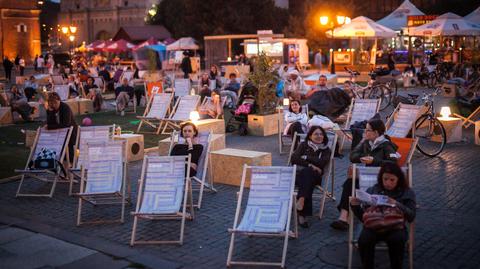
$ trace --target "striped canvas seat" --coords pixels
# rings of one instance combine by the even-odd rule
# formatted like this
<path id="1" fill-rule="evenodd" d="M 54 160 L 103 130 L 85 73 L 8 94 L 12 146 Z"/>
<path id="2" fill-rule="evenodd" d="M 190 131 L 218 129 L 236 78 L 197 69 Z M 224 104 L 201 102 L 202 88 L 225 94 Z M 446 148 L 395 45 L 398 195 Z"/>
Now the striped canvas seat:
<path id="1" fill-rule="evenodd" d="M 387 129 L 386 134 L 392 137 L 398 137 L 402 138 L 406 137 L 412 128 L 415 122 L 423 108 L 422 106 L 404 104 L 400 103 L 391 116 L 388 121 L 386 125 Z"/>
<path id="2" fill-rule="evenodd" d="M 356 122 L 359 122 L 371 119 L 378 111 L 379 103 L 379 99 L 355 99 L 353 103 L 353 106 L 351 116 L 349 123 L 352 124 Z M 345 127 L 349 128 L 349 125 Z"/>
<path id="3" fill-rule="evenodd" d="M 285 115 L 289 112 L 289 106 L 283 106 L 283 108 L 279 109 L 278 112 L 278 131 L 279 149 L 279 153 L 282 154 L 283 152 L 283 146 L 287 146 L 292 144 L 292 140 L 290 136 L 285 134 L 286 128 L 288 124 L 285 119 Z M 307 117 L 308 115 L 308 105 L 302 105 L 302 113 L 306 113 Z"/>
<path id="4" fill-rule="evenodd" d="M 35 147 L 35 150 L 33 155 L 34 157 L 40 152 L 42 148 L 50 149 L 55 151 L 57 160 L 60 161 L 62 156 L 61 156 L 65 148 L 66 140 L 68 136 L 70 128 L 66 128 L 53 130 L 49 130 L 41 128 L 39 131 L 38 141 Z"/>
<path id="5" fill-rule="evenodd" d="M 174 130 L 179 129 L 179 123 L 189 120 L 191 111 L 196 111 L 200 101 L 200 96 L 196 95 L 185 95 L 179 97 L 173 109 L 173 111 L 168 119 L 165 119 L 165 124 L 163 129 L 162 134 L 166 134 L 167 127 L 171 127 Z"/>
<path id="6" fill-rule="evenodd" d="M 170 105 L 172 101 L 173 95 L 172 93 L 156 93 L 151 96 L 146 109 L 143 116 L 137 116 L 141 121 L 137 130 L 137 132 L 140 132 L 141 128 L 144 123 L 156 129 L 156 133 L 159 133 L 163 122 L 167 117 L 167 115 L 170 109 Z"/>
<path id="7" fill-rule="evenodd" d="M 113 132 L 114 126 L 112 125 L 105 126 L 93 126 L 79 127 L 79 132 L 77 145 L 78 149 L 78 156 L 76 161 L 73 167 L 79 169 L 83 164 L 83 166 L 87 165 L 88 161 L 87 143 L 107 142 L 111 140 Z"/>

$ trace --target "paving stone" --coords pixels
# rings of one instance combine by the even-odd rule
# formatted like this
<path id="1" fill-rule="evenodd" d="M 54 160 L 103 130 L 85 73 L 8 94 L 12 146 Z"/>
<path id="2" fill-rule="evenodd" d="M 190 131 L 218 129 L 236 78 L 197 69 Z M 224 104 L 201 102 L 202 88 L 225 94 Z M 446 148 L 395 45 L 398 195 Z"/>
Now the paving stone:
<path id="1" fill-rule="evenodd" d="M 131 263 L 129 261 L 122 259 L 114 259 L 113 257 L 100 253 L 94 253 L 96 254 L 89 255 L 83 258 L 67 264 L 57 267 L 59 269 L 75 269 L 96 268 L 100 268 L 119 269 L 128 267 Z"/>

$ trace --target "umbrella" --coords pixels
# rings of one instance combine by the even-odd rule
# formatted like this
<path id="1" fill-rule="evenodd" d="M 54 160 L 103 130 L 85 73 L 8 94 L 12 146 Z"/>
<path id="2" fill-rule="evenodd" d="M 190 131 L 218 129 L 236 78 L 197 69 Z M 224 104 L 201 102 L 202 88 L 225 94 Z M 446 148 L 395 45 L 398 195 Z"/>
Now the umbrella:
<path id="1" fill-rule="evenodd" d="M 475 23 L 480 24 L 480 7 L 479 7 L 472 12 L 463 18 L 471 22 Z"/>
<path id="2" fill-rule="evenodd" d="M 426 35 L 437 36 L 469 36 L 480 35 L 480 26 L 465 19 L 453 13 L 445 13 L 429 23 L 416 27 L 408 29 L 411 36 L 422 36 Z"/>
<path id="3" fill-rule="evenodd" d="M 334 29 L 334 38 L 359 38 L 363 37 L 378 38 L 390 38 L 396 35 L 395 31 L 391 29 L 381 25 L 368 18 L 363 16 L 359 16 L 351 20 L 351 23 L 338 27 Z M 326 32 L 327 37 L 332 38 L 332 30 Z"/>
<path id="4" fill-rule="evenodd" d="M 183 37 L 185 38 L 181 38 L 173 43 L 167 46 L 167 50 L 169 51 L 182 50 L 198 50 L 199 48 L 198 44 L 197 46 L 194 39 L 190 37 Z"/>
<path id="5" fill-rule="evenodd" d="M 410 16 L 423 15 L 425 14 L 421 11 L 413 4 L 409 0 L 405 0 L 398 8 L 388 15 L 380 20 L 377 21 L 377 23 L 394 30 L 399 31 L 407 27 L 407 17 Z"/>
<path id="6" fill-rule="evenodd" d="M 96 51 L 101 51 L 105 50 L 106 47 L 113 43 L 113 41 L 109 40 L 105 40 L 107 41 L 102 41 L 97 45 L 93 47 L 93 50 Z"/>
<path id="7" fill-rule="evenodd" d="M 149 39 L 139 44 L 134 47 L 133 48 L 132 50 L 134 51 L 138 49 L 146 46 L 153 45 L 157 44 L 157 42 L 155 38 L 151 37 Z"/>
<path id="8" fill-rule="evenodd" d="M 158 52 L 163 52 L 167 50 L 167 46 L 166 46 L 162 44 L 157 44 L 153 45 L 145 46 L 147 48 L 154 50 Z"/>
<path id="9" fill-rule="evenodd" d="M 87 50 L 92 50 L 99 45 L 105 41 L 99 40 L 95 40 L 97 41 L 94 41 L 91 43 L 85 46 Z"/>
<path id="10" fill-rule="evenodd" d="M 128 50 L 131 50 L 135 45 L 128 42 L 122 39 L 121 39 L 112 43 L 105 48 L 105 50 L 109 52 L 113 52 L 117 53 L 124 52 Z"/>

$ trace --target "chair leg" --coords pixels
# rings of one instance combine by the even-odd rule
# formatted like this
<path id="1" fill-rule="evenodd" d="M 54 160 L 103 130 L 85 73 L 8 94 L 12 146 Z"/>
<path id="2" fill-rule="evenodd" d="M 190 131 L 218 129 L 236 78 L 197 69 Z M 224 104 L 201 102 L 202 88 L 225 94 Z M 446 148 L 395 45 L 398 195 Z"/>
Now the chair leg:
<path id="1" fill-rule="evenodd" d="M 77 226 L 80 226 L 81 222 L 81 218 L 82 204 L 83 203 L 82 198 L 79 198 L 79 201 L 77 213 Z"/>
<path id="2" fill-rule="evenodd" d="M 348 269 L 350 269 L 352 268 L 353 250 L 353 213 L 351 209 L 349 209 L 349 214 L 348 219 L 349 225 L 348 244 Z M 349 202 L 350 204 L 350 200 L 349 198 Z"/>
<path id="3" fill-rule="evenodd" d="M 205 184 L 205 179 L 204 177 L 201 181 L 201 184 L 199 192 L 199 196 L 197 206 L 198 210 L 199 209 L 201 208 L 202 198 L 203 200 L 203 195 Z"/>
<path id="4" fill-rule="evenodd" d="M 288 231 L 289 229 L 288 226 L 285 232 L 284 244 L 282 253 L 281 268 L 285 268 L 285 264 L 287 251 L 288 245 L 289 233 Z"/>
<path id="5" fill-rule="evenodd" d="M 73 185 L 74 175 L 71 171 L 69 174 L 70 174 L 69 176 L 70 180 L 69 185 L 69 190 L 68 195 L 71 196 L 72 196 L 73 189 Z"/>
<path id="6" fill-rule="evenodd" d="M 18 188 L 17 189 L 16 196 L 17 198 L 20 193 L 21 187 L 24 181 L 25 177 L 25 175 L 22 175 L 21 178 Z"/>
<path id="7" fill-rule="evenodd" d="M 293 214 L 294 220 L 293 218 L 294 226 L 294 230 L 295 238 L 298 238 L 298 216 L 296 208 L 297 208 L 296 202 L 297 198 L 297 197 L 295 194 L 293 197 L 293 206 L 292 211 L 293 209 Z"/>
<path id="8" fill-rule="evenodd" d="M 191 216 L 191 220 L 195 219 L 194 218 L 195 210 L 194 212 L 193 196 L 193 192 L 192 183 L 190 179 L 188 183 L 189 187 L 188 192 L 189 198 L 190 212 Z"/>
<path id="9" fill-rule="evenodd" d="M 52 197 L 55 190 L 56 186 L 59 176 L 60 175 L 55 175 L 54 179 L 49 195 L 48 195 L 50 199 Z"/>
<path id="10" fill-rule="evenodd" d="M 232 231 L 229 247 L 227 258 L 227 266 L 230 266 L 231 264 L 232 256 L 234 248 L 235 233 L 233 232 Z"/>
<path id="11" fill-rule="evenodd" d="M 134 216 L 134 220 L 133 225 L 131 237 L 130 246 L 134 246 L 136 236 L 136 232 L 138 220 L 138 216 Z"/>

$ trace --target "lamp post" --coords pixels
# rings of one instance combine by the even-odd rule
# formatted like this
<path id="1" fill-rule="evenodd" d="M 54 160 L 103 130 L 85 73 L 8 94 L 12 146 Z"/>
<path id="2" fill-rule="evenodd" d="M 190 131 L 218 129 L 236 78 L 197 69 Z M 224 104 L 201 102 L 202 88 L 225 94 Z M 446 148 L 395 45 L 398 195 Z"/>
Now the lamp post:
<path id="1" fill-rule="evenodd" d="M 70 54 L 73 54 L 73 47 L 75 39 L 75 34 L 77 31 L 77 27 L 72 25 L 68 26 L 62 26 L 61 29 L 62 33 L 67 37 L 70 42 Z"/>
<path id="2" fill-rule="evenodd" d="M 320 24 L 324 26 L 329 26 L 332 34 L 332 39 L 334 39 L 334 30 L 336 26 L 340 26 L 342 25 L 349 24 L 351 21 L 350 17 L 340 15 L 336 15 L 336 20 L 331 19 L 327 16 L 321 16 L 320 19 Z M 335 61 L 334 54 L 335 50 L 334 47 L 331 51 L 332 60 L 331 65 L 331 74 L 335 74 Z"/>

